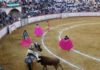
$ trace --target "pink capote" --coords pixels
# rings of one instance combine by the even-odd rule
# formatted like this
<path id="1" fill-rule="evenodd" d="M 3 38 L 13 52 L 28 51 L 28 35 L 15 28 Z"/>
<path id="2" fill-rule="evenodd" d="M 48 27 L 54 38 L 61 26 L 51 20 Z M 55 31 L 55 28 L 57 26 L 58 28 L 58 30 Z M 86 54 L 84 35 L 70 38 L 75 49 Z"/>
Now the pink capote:
<path id="1" fill-rule="evenodd" d="M 72 41 L 70 39 L 64 40 L 66 39 L 61 39 L 59 42 L 59 46 L 64 50 L 70 51 L 73 47 Z"/>
<path id="2" fill-rule="evenodd" d="M 32 39 L 30 38 L 26 38 L 28 39 L 22 39 L 21 42 L 20 42 L 23 47 L 29 47 L 31 45 L 32 41 Z"/>
<path id="3" fill-rule="evenodd" d="M 44 31 L 43 31 L 42 27 L 38 26 L 36 26 L 34 30 L 34 32 L 35 36 L 40 37 L 38 36 L 42 36 Z"/>

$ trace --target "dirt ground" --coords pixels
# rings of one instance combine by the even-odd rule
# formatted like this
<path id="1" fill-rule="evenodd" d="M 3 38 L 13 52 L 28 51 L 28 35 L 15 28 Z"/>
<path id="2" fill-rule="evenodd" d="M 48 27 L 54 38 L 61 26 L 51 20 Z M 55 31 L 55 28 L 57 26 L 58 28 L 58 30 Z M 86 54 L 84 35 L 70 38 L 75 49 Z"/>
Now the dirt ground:
<path id="1" fill-rule="evenodd" d="M 99 62 L 100 54 L 100 35 L 100 17 L 72 17 L 74 18 L 69 18 L 59 19 L 49 20 L 50 25 L 51 29 L 53 27 L 54 29 L 51 30 L 46 34 L 44 43 L 50 51 L 58 56 L 80 68 L 83 68 L 85 70 L 100 70 L 100 60 Z M 37 41 L 41 43 L 41 38 L 43 37 L 35 37 L 33 33 L 33 28 L 34 30 L 35 23 L 33 23 L 27 26 L 22 27 L 24 28 L 20 28 L 12 33 L 12 34 L 7 35 L 0 40 L 0 67 L 1 65 L 4 69 L 5 70 L 28 70 L 26 65 L 24 61 L 25 56 L 28 48 L 23 47 L 20 45 L 20 41 L 22 38 L 23 29 L 24 30 L 26 29 L 28 32 L 34 43 L 35 42 Z M 60 48 L 58 44 L 58 40 L 59 32 L 63 30 L 68 27 L 75 25 L 79 25 L 80 24 L 86 24 L 88 25 L 84 25 L 76 27 L 72 29 L 66 30 L 62 33 L 61 37 L 65 37 L 63 36 L 68 35 L 70 39 L 72 39 L 74 47 L 73 49 L 77 50 L 87 55 L 92 56 L 95 58 L 98 58 L 98 60 L 94 60 L 90 58 L 84 56 L 76 53 L 71 50 L 72 51 L 65 51 Z M 64 70 L 75 70 L 78 69 L 74 67 L 69 65 L 70 64 L 64 64 L 66 63 L 61 62 L 62 66 L 63 66 Z M 34 62 L 33 66 L 33 70 L 43 70 L 43 69 L 42 65 L 36 62 Z M 41 21 L 43 22 L 38 22 L 44 29 L 44 31 L 47 31 L 47 22 L 45 21 Z M 43 47 L 44 46 L 41 46 L 43 50 L 41 53 L 41 54 L 46 56 L 53 57 L 53 56 L 46 51 Z M 48 70 L 55 70 L 54 67 L 50 66 L 48 66 Z M 60 27 L 56 28 L 55 27 L 59 26 Z M 90 25 L 93 24 L 95 25 Z"/>

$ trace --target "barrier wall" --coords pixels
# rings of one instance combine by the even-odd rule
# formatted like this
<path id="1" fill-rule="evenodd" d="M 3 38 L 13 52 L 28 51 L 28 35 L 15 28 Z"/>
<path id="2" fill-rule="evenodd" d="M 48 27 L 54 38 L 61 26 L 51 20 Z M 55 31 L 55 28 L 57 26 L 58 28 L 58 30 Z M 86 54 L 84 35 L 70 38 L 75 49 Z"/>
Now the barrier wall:
<path id="1" fill-rule="evenodd" d="M 10 25 L 9 26 L 9 33 L 10 33 L 20 27 L 21 27 L 21 25 L 20 21 L 18 21 Z"/>
<path id="2" fill-rule="evenodd" d="M 40 21 L 51 19 L 58 18 L 62 17 L 61 16 L 61 14 L 52 14 L 50 15 L 40 16 L 32 18 L 31 18 L 27 21 L 29 21 L 29 23 Z"/>
<path id="3" fill-rule="evenodd" d="M 42 16 L 33 17 L 28 19 L 28 23 L 24 25 L 26 25 L 29 24 L 33 22 L 36 22 L 50 19 L 59 18 L 73 17 L 86 16 L 100 16 L 100 12 L 82 12 L 80 13 L 66 13 L 58 14 L 54 14 Z M 8 31 L 8 27 L 9 27 L 9 31 L 10 33 L 20 27 L 22 27 L 23 24 L 19 21 L 16 22 L 12 24 L 7 27 L 8 26 L 4 27 L 1 31 L 0 29 L 0 39 L 5 35 L 6 35 Z"/>
<path id="4" fill-rule="evenodd" d="M 5 27 L 1 30 L 0 31 L 0 39 L 5 35 L 7 34 L 7 27 Z"/>
<path id="5" fill-rule="evenodd" d="M 100 16 L 100 12 L 85 12 L 81 13 L 62 13 L 62 18 L 70 17 L 74 17 L 85 16 Z"/>

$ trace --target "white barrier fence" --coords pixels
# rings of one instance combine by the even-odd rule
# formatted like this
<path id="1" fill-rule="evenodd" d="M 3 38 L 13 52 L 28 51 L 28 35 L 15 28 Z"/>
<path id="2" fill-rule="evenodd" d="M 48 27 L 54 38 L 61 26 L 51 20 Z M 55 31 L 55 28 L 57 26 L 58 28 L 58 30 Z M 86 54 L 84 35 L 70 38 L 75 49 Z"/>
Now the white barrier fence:
<path id="1" fill-rule="evenodd" d="M 32 18 L 31 18 L 27 21 L 29 21 L 29 23 L 40 21 L 51 19 L 58 18 L 62 17 L 61 16 L 61 14 L 52 14 L 50 15 L 40 16 Z"/>
<path id="2" fill-rule="evenodd" d="M 73 17 L 86 16 L 100 16 L 100 12 L 84 12 L 80 13 L 69 13 L 55 14 L 47 15 L 43 16 L 33 17 L 28 19 L 28 23 L 25 25 L 32 23 L 32 22 L 36 22 L 50 19 L 60 18 Z M 22 27 L 23 24 L 19 21 L 17 22 L 16 22 L 12 24 L 7 27 L 8 26 L 4 27 L 1 31 L 0 29 L 0 39 L 5 35 L 6 35 L 8 31 L 8 27 L 9 27 L 9 31 L 10 33 L 20 27 Z"/>
<path id="3" fill-rule="evenodd" d="M 0 31 L 0 39 L 5 35 L 7 34 L 7 27 L 5 27 L 1 30 Z"/>
<path id="4" fill-rule="evenodd" d="M 70 17 L 74 17 L 85 16 L 100 16 L 100 12 L 85 12 L 81 13 L 62 13 L 62 18 Z"/>
<path id="5" fill-rule="evenodd" d="M 14 23 L 10 25 L 9 26 L 9 31 L 10 33 L 20 27 L 21 27 L 21 25 L 20 21 L 18 21 Z"/>

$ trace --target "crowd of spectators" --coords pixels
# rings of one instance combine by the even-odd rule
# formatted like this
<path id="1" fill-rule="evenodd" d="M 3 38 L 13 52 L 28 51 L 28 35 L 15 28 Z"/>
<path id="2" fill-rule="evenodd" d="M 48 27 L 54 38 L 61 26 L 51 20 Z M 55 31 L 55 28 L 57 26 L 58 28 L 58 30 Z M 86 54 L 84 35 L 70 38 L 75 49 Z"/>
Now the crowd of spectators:
<path id="1" fill-rule="evenodd" d="M 6 7 L 7 5 L 6 1 L 1 1 L 0 3 L 0 7 Z"/>
<path id="2" fill-rule="evenodd" d="M 36 16 L 50 14 L 60 13 L 64 13 L 67 12 L 65 13 L 69 12 L 67 13 L 72 12 L 100 12 L 100 0 L 95 0 L 95 2 L 94 2 L 90 0 L 85 1 L 87 0 L 84 1 L 84 0 L 75 1 L 77 0 L 62 0 L 58 2 L 59 1 L 53 0 L 33 0 L 35 1 L 32 0 L 28 2 L 25 1 L 24 3 L 24 0 L 23 1 L 23 2 L 22 6 L 23 4 L 22 11 L 24 14 L 25 15 L 32 16 Z"/>
<path id="3" fill-rule="evenodd" d="M 87 12 L 91 11 L 95 12 L 100 11 L 100 0 L 2 0 L 0 3 L 0 7 L 7 7 L 7 4 L 12 3 L 16 3 L 14 4 L 19 3 L 19 6 L 23 6 L 28 5 L 27 8 L 32 11 L 35 11 L 33 10 L 37 11 L 38 8 L 39 10 L 44 12 L 44 10 L 45 10 L 47 14 L 47 8 L 49 12 L 50 10 L 49 14 L 50 13 L 54 13 L 59 11 L 58 10 L 61 12 L 83 12 L 83 11 Z M 52 10 L 54 11 L 50 11 L 51 10 Z"/>
<path id="4" fill-rule="evenodd" d="M 15 3 L 19 3 L 22 9 L 22 16 L 23 18 L 30 17 L 38 16 L 42 15 L 53 14 L 64 13 L 79 12 L 100 12 L 100 0 L 94 0 L 96 1 L 92 0 L 94 1 L 88 0 L 12 0 L 14 4 Z M 3 24 L 1 25 L 6 25 L 8 23 L 7 20 L 10 19 L 12 20 L 13 19 L 11 15 L 7 15 L 4 11 L 1 12 L 0 10 L 0 25 Z M 4 2 L 0 2 L 0 8 L 3 4 L 3 7 L 5 7 L 7 3 L 5 2 L 7 1 L 2 1 Z M 11 20 L 10 23 L 12 22 Z"/>
<path id="5" fill-rule="evenodd" d="M 19 4 L 20 6 L 20 4 L 19 0 L 3 0 L 1 1 L 0 2 L 0 7 L 6 8 L 7 6 L 8 8 L 8 4 Z"/>
<path id="6" fill-rule="evenodd" d="M 12 24 L 14 20 L 13 17 L 9 14 L 8 16 L 5 11 L 1 10 L 0 11 L 0 27 L 7 26 L 5 25 Z"/>

